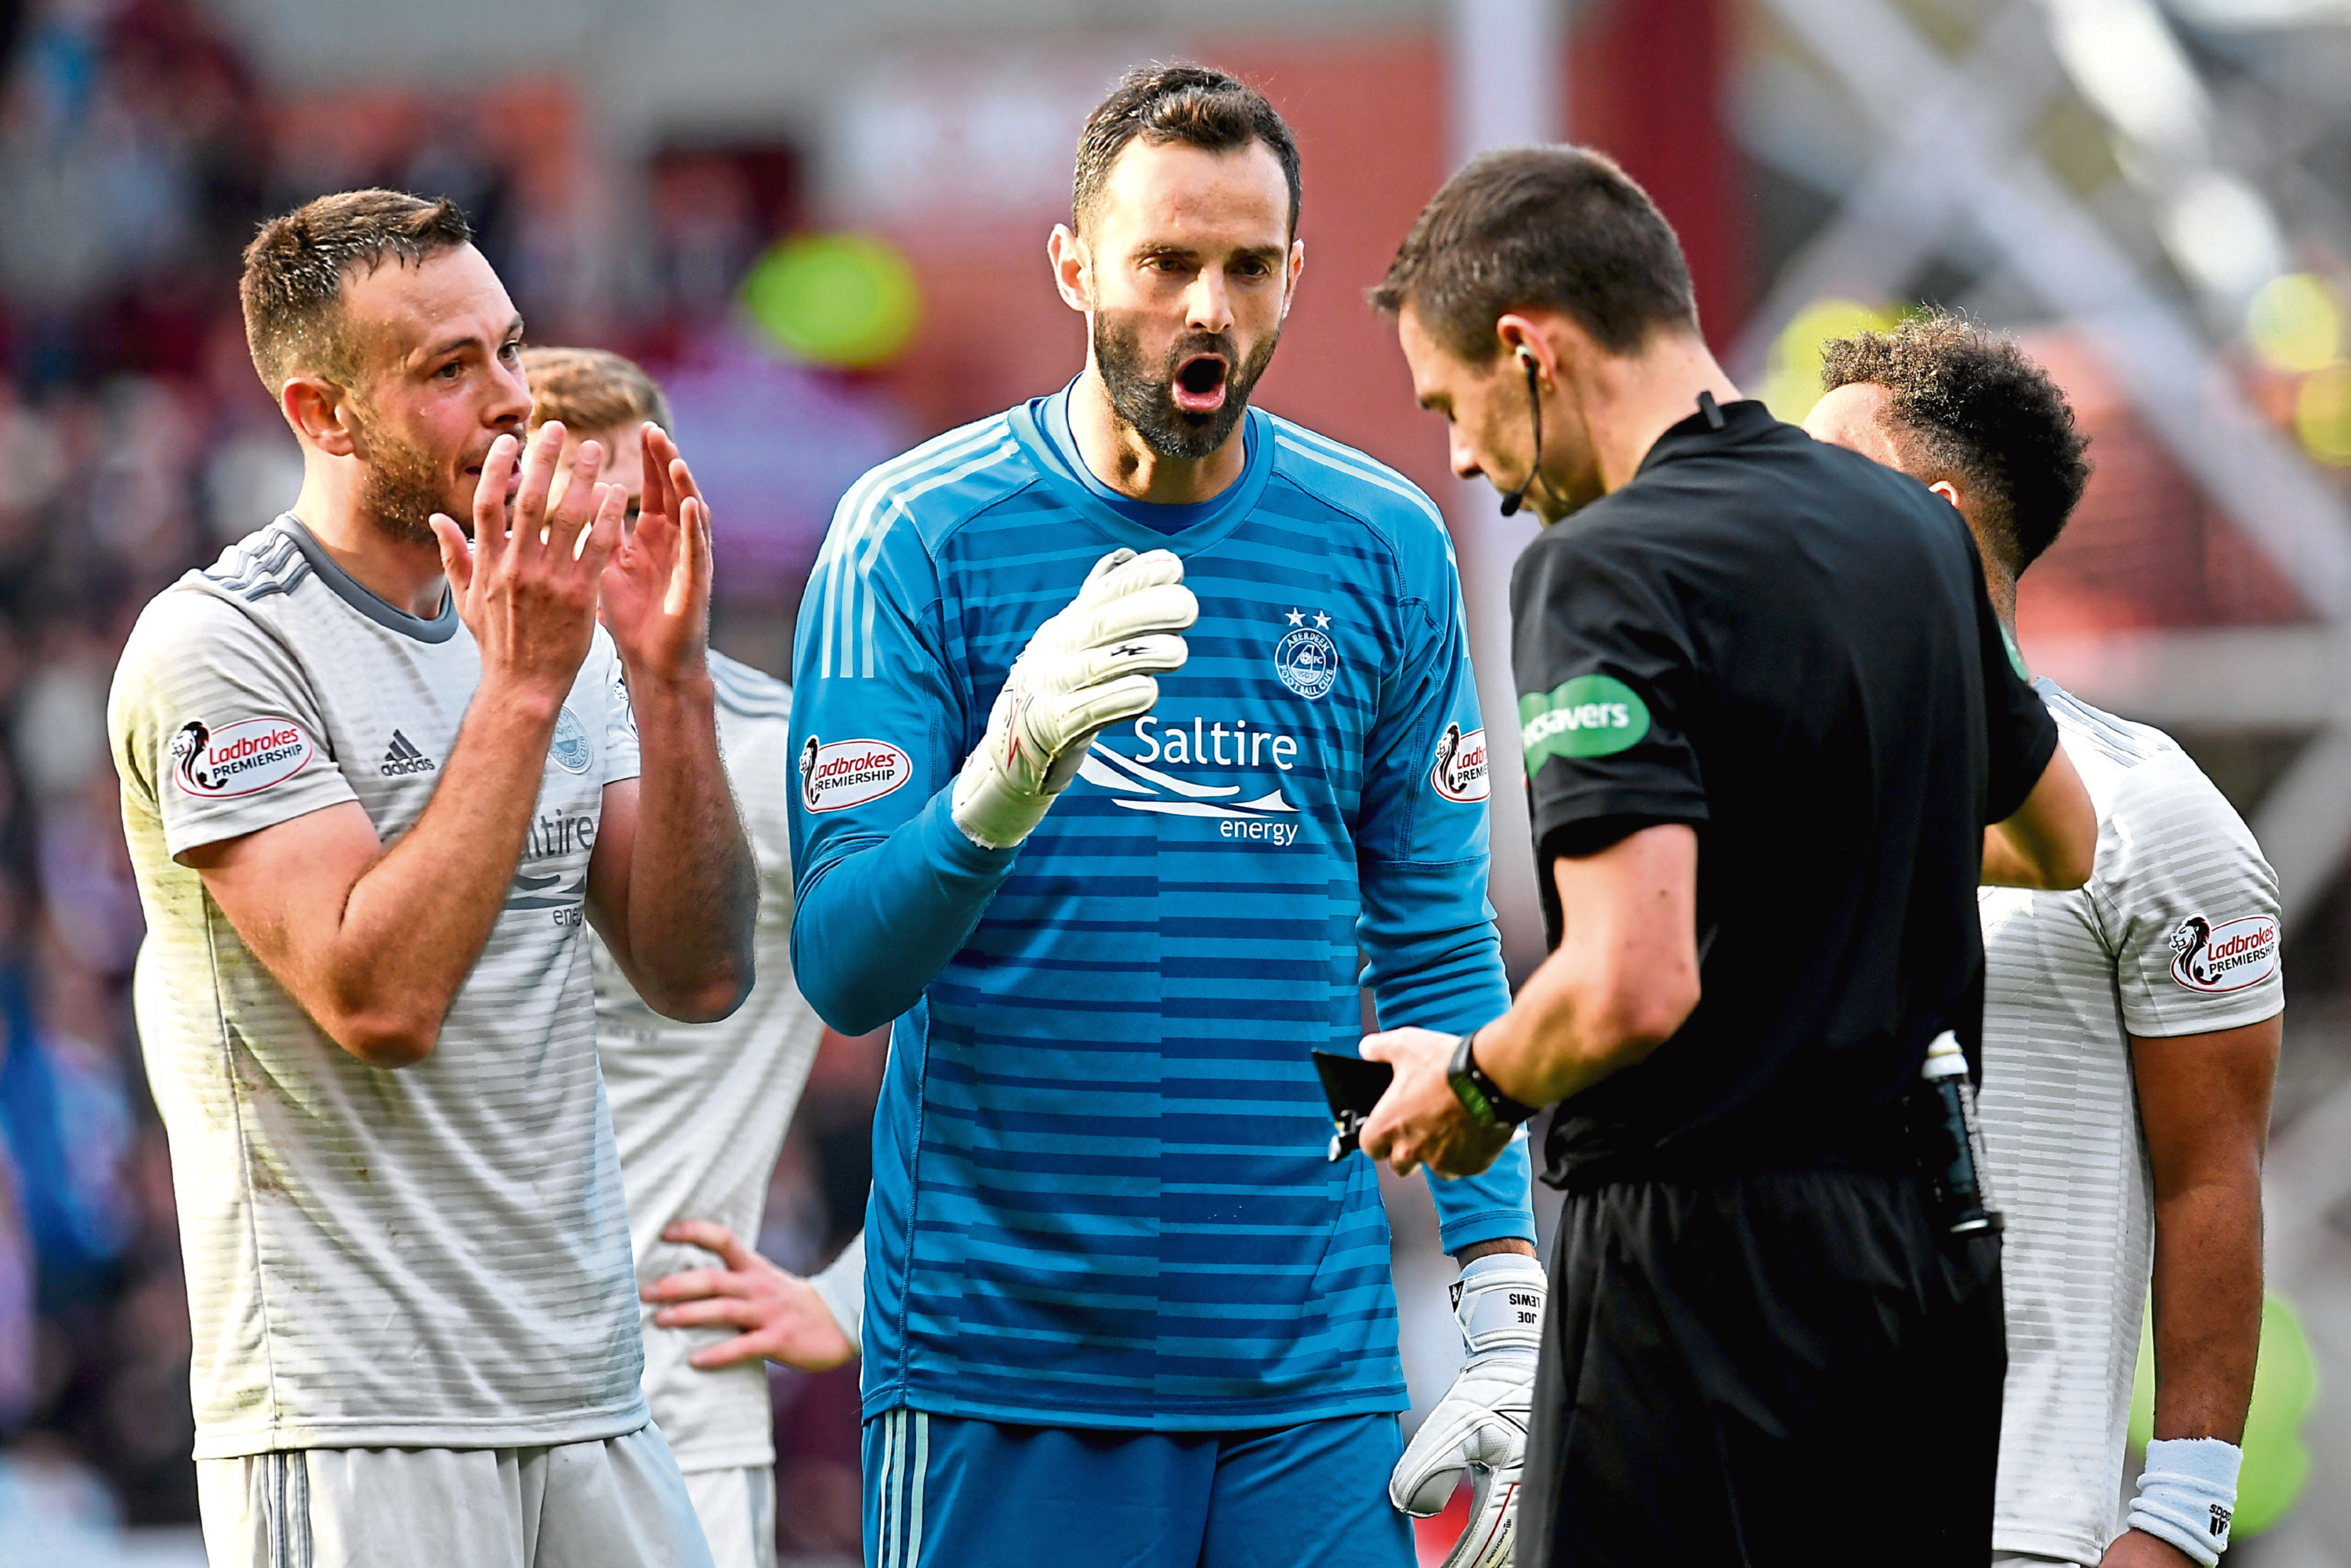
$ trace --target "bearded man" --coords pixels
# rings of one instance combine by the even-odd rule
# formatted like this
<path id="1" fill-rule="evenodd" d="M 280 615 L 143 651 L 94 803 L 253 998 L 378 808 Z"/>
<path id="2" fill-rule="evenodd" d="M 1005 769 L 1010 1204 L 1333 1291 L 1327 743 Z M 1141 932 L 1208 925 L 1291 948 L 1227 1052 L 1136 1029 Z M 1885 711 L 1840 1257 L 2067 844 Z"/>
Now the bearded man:
<path id="1" fill-rule="evenodd" d="M 569 1568 L 712 1563 L 684 1481 L 640 1390 L 641 1337 L 621 1173 L 599 1070 L 585 921 L 592 923 L 640 997 L 666 1017 L 704 1021 L 730 1013 L 752 983 L 756 872 L 720 764 L 706 647 L 709 521 L 688 469 L 659 430 L 643 432 L 643 507 L 629 532 L 601 443 L 581 445 L 568 489 L 550 500 L 565 432 L 550 423 L 527 441 L 520 317 L 455 205 L 379 190 L 328 195 L 265 225 L 246 254 L 241 294 L 254 364 L 303 447 L 306 478 L 293 507 L 156 597 L 129 638 L 109 707 L 128 840 L 149 927 L 135 990 L 140 1035 L 169 1139 L 190 1294 L 200 1508 L 211 1563 Z"/>
<path id="2" fill-rule="evenodd" d="M 1298 149 L 1263 96 L 1218 71 L 1181 66 L 1131 72 L 1089 119 L 1077 156 L 1072 220 L 1048 246 L 1062 298 L 1089 320 L 1089 362 L 1066 388 L 944 436 L 871 473 L 843 498 L 803 602 L 795 656 L 794 973 L 821 1017 L 849 1034 L 896 1022 L 877 1122 L 862 1331 L 868 1563 L 1032 1563 L 1040 1521 L 1081 1530 L 1089 1563 L 1411 1564 L 1406 1511 L 1434 1513 L 1471 1469 L 1481 1500 L 1457 1562 L 1506 1563 L 1541 1297 L 1522 1144 L 1479 1178 L 1437 1187 L 1443 1245 L 1465 1264 L 1458 1296 L 1471 1361 L 1399 1463 L 1402 1381 L 1387 1228 L 1369 1162 L 1326 1159 L 1330 1128 L 1309 1046 L 1353 1052 L 1365 984 L 1384 1022 L 1460 1030 L 1508 1006 L 1487 883 L 1487 776 L 1456 570 L 1439 513 L 1413 485 L 1362 455 L 1248 405 L 1300 281 Z"/>

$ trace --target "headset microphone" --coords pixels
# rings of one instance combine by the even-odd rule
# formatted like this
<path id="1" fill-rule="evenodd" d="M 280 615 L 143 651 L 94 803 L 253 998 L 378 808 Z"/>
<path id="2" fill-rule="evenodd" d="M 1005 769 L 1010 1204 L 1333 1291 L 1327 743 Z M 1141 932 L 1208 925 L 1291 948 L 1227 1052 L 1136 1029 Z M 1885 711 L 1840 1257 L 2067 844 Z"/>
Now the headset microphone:
<path id="1" fill-rule="evenodd" d="M 1533 430 L 1533 456 L 1528 475 L 1518 486 L 1505 493 L 1500 503 L 1500 514 L 1506 517 L 1515 516 L 1522 507 L 1526 494 L 1540 472 L 1542 439 L 1537 361 L 1530 350 L 1522 346 L 1516 350 L 1516 356 L 1525 371 Z"/>

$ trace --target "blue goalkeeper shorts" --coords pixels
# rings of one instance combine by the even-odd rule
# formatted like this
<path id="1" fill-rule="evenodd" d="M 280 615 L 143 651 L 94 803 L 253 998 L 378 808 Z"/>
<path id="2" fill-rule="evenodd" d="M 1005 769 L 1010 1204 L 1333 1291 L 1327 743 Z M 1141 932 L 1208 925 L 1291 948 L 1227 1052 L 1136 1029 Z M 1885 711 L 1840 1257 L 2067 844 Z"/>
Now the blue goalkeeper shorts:
<path id="1" fill-rule="evenodd" d="M 1389 1414 L 1324 1419 L 1278 1429 L 1227 1433 L 1158 1433 L 1008 1425 L 897 1408 L 864 1422 L 864 1558 L 869 1568 L 1032 1568 L 1042 1563 L 1104 1568 L 1414 1568 L 1416 1557 L 1408 1519 L 1391 1507 L 1385 1486 L 1403 1448 L 1397 1419 Z"/>

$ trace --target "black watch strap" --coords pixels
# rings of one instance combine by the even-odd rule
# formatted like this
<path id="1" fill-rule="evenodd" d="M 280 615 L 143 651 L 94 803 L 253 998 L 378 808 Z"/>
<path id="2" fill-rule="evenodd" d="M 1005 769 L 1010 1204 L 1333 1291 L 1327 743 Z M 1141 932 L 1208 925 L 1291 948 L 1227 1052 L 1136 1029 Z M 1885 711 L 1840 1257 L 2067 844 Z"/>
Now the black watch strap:
<path id="1" fill-rule="evenodd" d="M 1538 1113 L 1539 1108 L 1527 1105 L 1506 1094 L 1478 1065 L 1474 1052 L 1475 1030 L 1458 1039 L 1447 1071 L 1449 1087 L 1473 1118 L 1486 1124 L 1500 1126 L 1514 1125 L 1530 1120 Z"/>

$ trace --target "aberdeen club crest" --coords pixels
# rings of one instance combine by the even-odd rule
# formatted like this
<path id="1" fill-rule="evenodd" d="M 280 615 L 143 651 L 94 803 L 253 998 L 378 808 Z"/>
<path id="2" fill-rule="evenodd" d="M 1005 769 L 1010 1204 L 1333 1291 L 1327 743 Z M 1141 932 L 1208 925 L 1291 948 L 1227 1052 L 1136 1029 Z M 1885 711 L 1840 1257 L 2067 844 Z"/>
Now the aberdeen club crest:
<path id="1" fill-rule="evenodd" d="M 1285 616 L 1291 628 L 1277 642 L 1273 661 L 1278 679 L 1293 693 L 1311 700 L 1323 696 L 1334 685 L 1338 668 L 1338 650 L 1328 632 L 1332 617 L 1319 612 L 1311 617 L 1293 608 Z"/>

